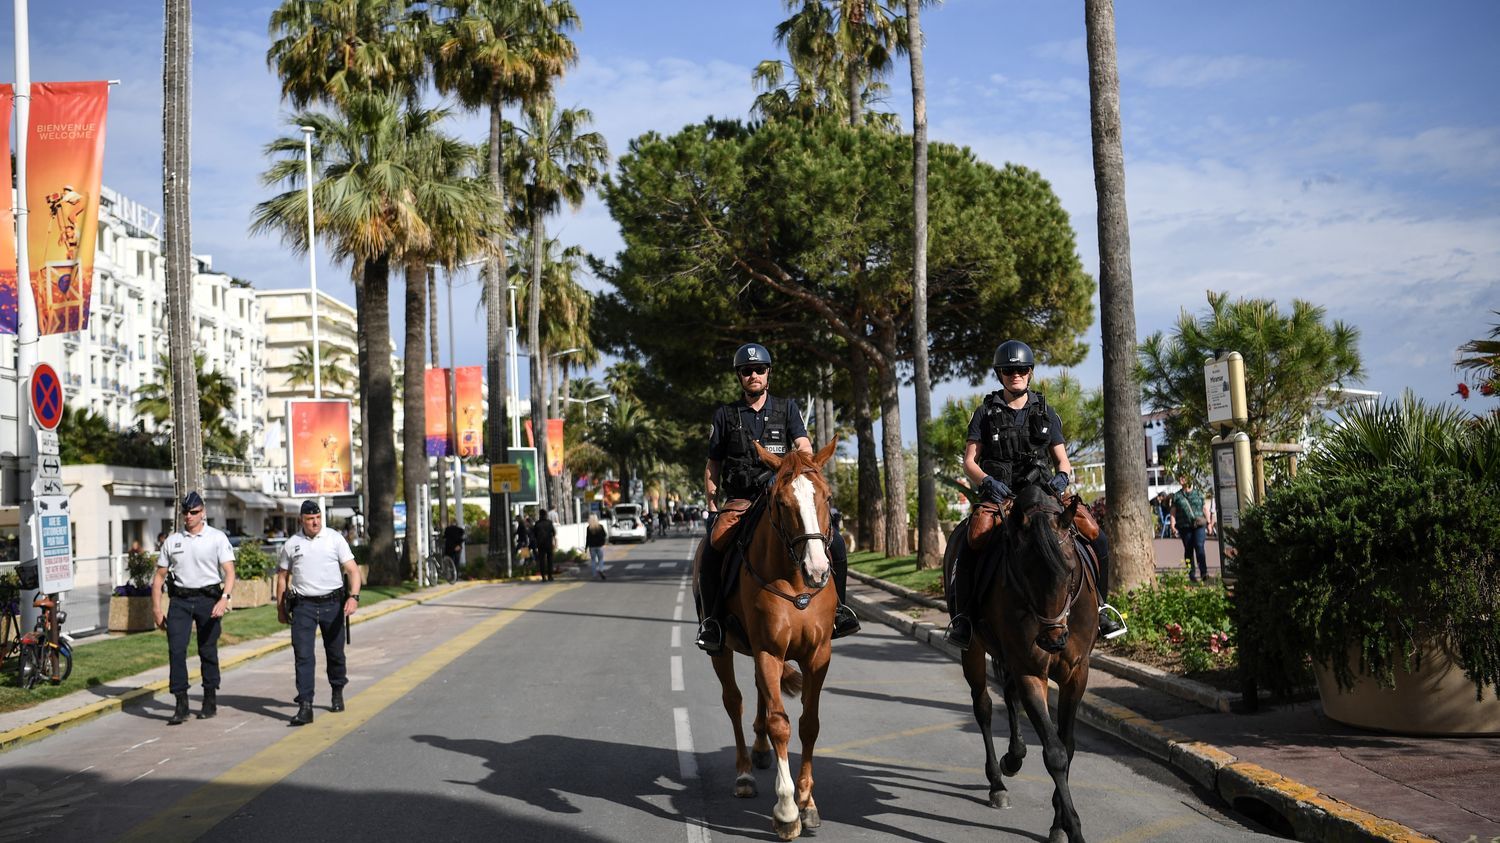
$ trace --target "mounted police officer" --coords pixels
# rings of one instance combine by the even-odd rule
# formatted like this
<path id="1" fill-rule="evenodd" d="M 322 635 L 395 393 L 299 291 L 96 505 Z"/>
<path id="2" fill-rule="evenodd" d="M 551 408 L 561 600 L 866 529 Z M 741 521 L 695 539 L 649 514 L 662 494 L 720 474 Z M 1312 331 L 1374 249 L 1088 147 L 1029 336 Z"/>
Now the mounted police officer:
<path id="1" fill-rule="evenodd" d="M 226 534 L 206 524 L 205 503 L 198 491 L 191 491 L 182 499 L 183 529 L 170 535 L 161 542 L 157 567 L 152 584 L 152 605 L 156 627 L 167 630 L 170 666 L 169 689 L 176 699 L 176 707 L 167 725 L 179 725 L 187 719 L 189 711 L 188 690 L 187 646 L 189 637 L 196 628 L 204 696 L 199 720 L 216 716 L 216 692 L 221 682 L 217 646 L 221 630 L 221 619 L 229 610 L 235 579 L 235 554 Z M 163 612 L 160 603 L 164 585 L 171 598 L 168 611 Z"/>
<path id="2" fill-rule="evenodd" d="M 725 642 L 721 612 L 723 554 L 714 549 L 710 540 L 721 497 L 726 505 L 733 500 L 752 501 L 762 495 L 775 474 L 761 462 L 752 444 L 757 442 L 772 454 L 786 454 L 790 448 L 813 454 L 808 434 L 795 401 L 771 396 L 767 391 L 773 358 L 764 346 L 748 342 L 735 352 L 732 365 L 742 391 L 742 399 L 716 408 L 713 418 L 705 474 L 705 488 L 710 524 L 701 546 L 698 576 L 700 596 L 705 610 L 696 641 L 698 648 L 717 654 Z M 859 620 L 845 603 L 847 568 L 847 548 L 836 528 L 828 542 L 839 601 L 832 638 L 844 637 L 860 630 Z"/>
<path id="3" fill-rule="evenodd" d="M 995 351 L 992 365 L 1003 387 L 987 396 L 971 419 L 964 454 L 964 471 L 986 500 L 996 503 L 1012 498 L 1027 485 L 1043 484 L 1060 497 L 1071 482 L 1072 467 L 1068 458 L 1060 419 L 1041 394 L 1028 389 L 1035 363 L 1032 348 L 1016 339 L 1003 342 Z M 963 650 L 972 642 L 972 617 L 975 585 L 973 552 L 966 548 L 954 561 L 953 582 L 955 612 L 946 633 L 947 640 Z M 1105 638 L 1114 638 L 1127 631 L 1114 608 L 1102 603 L 1100 610 L 1099 634 Z M 1107 583 L 1107 554 L 1100 543 L 1093 544 L 1099 560 L 1099 582 Z"/>
<path id="4" fill-rule="evenodd" d="M 359 607 L 361 578 L 349 544 L 337 531 L 324 528 L 321 508 L 315 500 L 305 500 L 300 507 L 302 529 L 287 540 L 281 550 L 276 581 L 278 617 L 283 624 L 290 624 L 299 710 L 289 723 L 295 727 L 313 722 L 316 656 L 314 648 L 315 633 L 321 631 L 327 663 L 326 671 L 332 690 L 330 712 L 344 711 L 343 689 L 347 682 L 345 655 L 345 625 Z"/>

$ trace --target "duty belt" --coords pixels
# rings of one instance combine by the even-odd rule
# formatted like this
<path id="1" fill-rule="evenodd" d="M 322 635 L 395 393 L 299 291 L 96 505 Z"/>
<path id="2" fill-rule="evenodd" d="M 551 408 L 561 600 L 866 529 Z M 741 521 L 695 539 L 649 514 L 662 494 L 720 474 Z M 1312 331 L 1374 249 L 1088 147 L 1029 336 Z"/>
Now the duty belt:
<path id="1" fill-rule="evenodd" d="M 321 603 L 337 600 L 342 597 L 342 590 L 336 590 L 325 594 L 313 596 L 298 595 L 294 595 L 296 600 L 300 602 Z"/>

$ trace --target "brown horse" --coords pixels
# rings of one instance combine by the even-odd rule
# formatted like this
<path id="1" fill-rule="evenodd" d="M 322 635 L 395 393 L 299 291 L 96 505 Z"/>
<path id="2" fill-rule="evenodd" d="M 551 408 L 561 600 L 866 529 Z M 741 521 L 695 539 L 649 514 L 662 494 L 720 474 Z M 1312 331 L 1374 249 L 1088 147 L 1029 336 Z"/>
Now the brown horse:
<path id="1" fill-rule="evenodd" d="M 798 837 L 803 828 L 816 828 L 822 823 L 813 796 L 812 756 L 819 731 L 819 695 L 829 666 L 836 597 L 830 587 L 829 489 L 820 472 L 837 445 L 832 441 L 814 457 L 797 450 L 779 458 L 756 445 L 761 460 L 777 473 L 767 495 L 767 506 L 749 540 L 739 585 L 726 600 L 726 645 L 712 660 L 722 687 L 722 700 L 735 732 L 737 777 L 733 795 L 748 799 L 757 793 L 742 726 L 742 700 L 732 664 L 735 651 L 754 659 L 758 694 L 754 750 L 754 766 L 764 769 L 770 765 L 770 750 L 774 749 L 777 762 L 773 828 L 782 841 Z M 794 786 L 787 758 L 791 726 L 782 701 L 782 692 L 802 696 L 800 771 Z M 787 662 L 794 660 L 803 668 L 801 674 Z"/>
<path id="2" fill-rule="evenodd" d="M 1077 499 L 1066 508 L 1039 487 L 1024 488 L 1001 529 L 1002 562 L 995 586 L 978 598 L 982 607 L 975 621 L 975 642 L 963 653 L 963 672 L 970 687 L 974 713 L 984 738 L 991 807 L 1010 808 L 1010 801 L 1001 775 L 1016 775 L 1027 751 L 1019 730 L 1017 696 L 1043 743 L 1043 762 L 1055 785 L 1050 843 L 1084 841 L 1069 785 L 1069 771 L 1074 751 L 1077 708 L 1087 687 L 1089 660 L 1098 627 L 1096 587 L 1084 565 L 1071 531 Z M 991 728 L 992 703 L 987 687 L 985 661 L 987 652 L 1000 668 L 1010 731 L 1008 753 L 997 763 Z M 949 541 L 945 569 L 951 572 L 953 559 L 966 539 L 966 522 L 957 529 Z M 1048 713 L 1048 678 L 1059 684 L 1056 726 Z"/>

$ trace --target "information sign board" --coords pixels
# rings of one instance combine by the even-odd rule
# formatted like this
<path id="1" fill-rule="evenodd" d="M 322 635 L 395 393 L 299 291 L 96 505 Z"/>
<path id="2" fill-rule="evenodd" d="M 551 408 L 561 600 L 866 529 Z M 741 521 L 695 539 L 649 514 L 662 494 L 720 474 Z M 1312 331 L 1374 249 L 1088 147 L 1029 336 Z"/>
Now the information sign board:
<path id="1" fill-rule="evenodd" d="M 1231 424 L 1234 419 L 1233 405 L 1230 382 L 1230 368 L 1228 360 L 1205 363 L 1204 367 L 1205 385 L 1207 401 L 1207 417 L 1210 425 Z"/>
<path id="2" fill-rule="evenodd" d="M 491 491 L 495 493 L 516 494 L 520 492 L 522 487 L 522 466 L 518 463 L 498 463 L 490 465 Z"/>
<path id="3" fill-rule="evenodd" d="M 41 591 L 48 594 L 72 590 L 73 586 L 73 568 L 70 519 L 68 509 L 68 497 L 60 495 L 35 497 L 35 517 Z"/>

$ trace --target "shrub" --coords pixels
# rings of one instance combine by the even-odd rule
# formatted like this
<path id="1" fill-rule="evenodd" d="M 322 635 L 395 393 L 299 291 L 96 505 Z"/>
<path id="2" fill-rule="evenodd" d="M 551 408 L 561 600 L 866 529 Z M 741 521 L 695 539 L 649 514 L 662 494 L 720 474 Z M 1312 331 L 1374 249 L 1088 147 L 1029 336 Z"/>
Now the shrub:
<path id="1" fill-rule="evenodd" d="M 134 551 L 127 554 L 127 583 L 114 589 L 114 595 L 124 597 L 149 596 L 151 592 L 151 583 L 157 566 L 158 554 L 144 551 Z"/>
<path id="2" fill-rule="evenodd" d="M 1174 653 L 1180 657 L 1187 672 L 1196 673 L 1227 665 L 1233 656 L 1230 646 L 1233 631 L 1227 595 L 1221 584 L 1190 585 L 1185 572 L 1164 573 L 1155 583 L 1127 592 L 1119 607 L 1127 617 L 1131 632 L 1127 645 L 1131 648 L 1144 648 L 1163 654 Z"/>
<path id="3" fill-rule="evenodd" d="M 264 549 L 258 541 L 246 541 L 237 548 L 235 568 L 236 578 L 243 580 L 259 580 L 268 578 L 274 573 L 276 566 L 276 557 Z"/>

